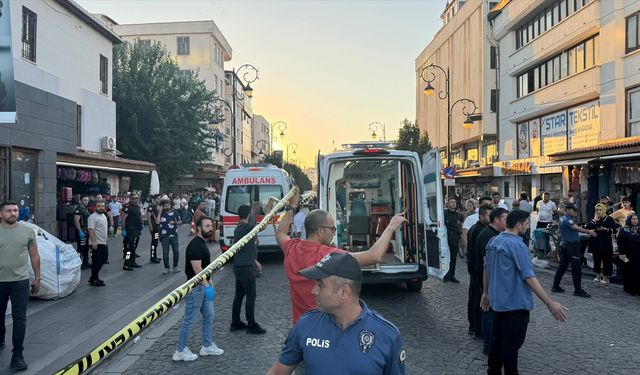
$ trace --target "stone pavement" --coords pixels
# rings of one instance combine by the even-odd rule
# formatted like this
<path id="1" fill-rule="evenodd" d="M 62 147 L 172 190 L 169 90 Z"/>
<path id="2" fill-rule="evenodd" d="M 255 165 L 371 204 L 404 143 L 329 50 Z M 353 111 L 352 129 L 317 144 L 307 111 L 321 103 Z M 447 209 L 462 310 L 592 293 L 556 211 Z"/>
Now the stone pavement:
<path id="1" fill-rule="evenodd" d="M 584 288 L 594 296 L 590 299 L 580 299 L 568 293 L 552 296 L 569 308 L 569 320 L 566 324 L 555 321 L 543 304 L 536 300 L 536 308 L 532 313 L 526 341 L 520 352 L 520 369 L 522 374 L 637 374 L 640 363 L 638 324 L 640 320 L 640 298 L 627 296 L 618 285 L 595 285 L 585 277 Z M 190 374 L 213 373 L 238 374 L 264 374 L 276 360 L 282 343 L 289 329 L 290 307 L 287 282 L 283 270 L 281 257 L 272 257 L 263 260 L 264 275 L 258 279 L 257 321 L 269 331 L 266 335 L 257 336 L 228 331 L 235 280 L 229 266 L 215 276 L 217 294 L 215 304 L 214 341 L 227 352 L 221 357 L 203 357 L 189 363 L 170 361 L 176 346 L 182 307 L 174 317 L 175 324 L 163 335 L 144 333 L 138 344 L 131 344 L 108 360 L 106 365 L 96 369 L 95 373 L 119 373 L 127 367 L 125 374 Z M 374 285 L 365 287 L 362 297 L 367 303 L 397 325 L 402 333 L 407 350 L 407 374 L 486 374 L 486 356 L 482 354 L 482 341 L 467 335 L 466 306 L 468 277 L 460 268 L 461 284 L 446 283 L 430 278 L 425 284 L 421 293 L 414 294 L 394 285 Z M 544 287 L 549 289 L 553 275 L 552 271 L 537 269 L 537 274 Z M 194 328 L 189 345 L 194 352 L 200 349 L 201 339 L 198 328 Z M 563 284 L 569 291 L 570 277 L 567 273 Z M 127 360 L 127 352 L 133 351 L 137 354 Z"/>

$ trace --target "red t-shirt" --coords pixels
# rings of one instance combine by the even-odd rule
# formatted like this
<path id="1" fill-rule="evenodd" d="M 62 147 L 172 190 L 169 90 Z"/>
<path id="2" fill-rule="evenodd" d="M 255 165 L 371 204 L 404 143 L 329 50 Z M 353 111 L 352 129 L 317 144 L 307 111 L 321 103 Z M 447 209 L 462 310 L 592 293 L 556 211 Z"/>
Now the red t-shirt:
<path id="1" fill-rule="evenodd" d="M 301 315 L 308 311 L 317 308 L 317 303 L 315 297 L 311 292 L 316 283 L 315 280 L 308 279 L 299 274 L 298 271 L 317 264 L 325 255 L 336 252 L 345 252 L 344 250 L 301 239 L 289 239 L 283 242 L 284 260 L 284 266 L 290 286 L 290 296 L 292 304 L 292 320 L 294 325 L 297 322 Z"/>

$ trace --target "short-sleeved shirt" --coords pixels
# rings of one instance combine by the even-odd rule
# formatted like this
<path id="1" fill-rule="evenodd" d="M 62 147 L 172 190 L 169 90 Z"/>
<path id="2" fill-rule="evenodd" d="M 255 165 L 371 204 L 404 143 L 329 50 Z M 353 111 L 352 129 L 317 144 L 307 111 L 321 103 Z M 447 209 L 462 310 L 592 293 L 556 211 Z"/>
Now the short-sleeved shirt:
<path id="1" fill-rule="evenodd" d="M 132 204 L 128 204 L 124 207 L 123 211 L 127 216 L 125 226 L 127 232 L 132 234 L 139 233 L 142 225 L 142 215 L 140 207 L 137 205 Z"/>
<path id="2" fill-rule="evenodd" d="M 257 258 L 257 254 L 256 237 L 254 237 L 245 244 L 241 250 L 236 253 L 233 260 L 233 267 L 254 266 Z M 255 224 L 251 224 L 240 222 L 236 227 L 234 233 L 234 243 L 237 242 L 254 229 Z"/>
<path id="3" fill-rule="evenodd" d="M 304 224 L 305 220 L 305 216 L 304 212 L 298 212 L 294 217 L 293 221 L 294 227 L 294 232 L 296 233 L 300 232 L 301 233 L 300 238 L 302 239 L 306 239 L 306 232 Z"/>
<path id="4" fill-rule="evenodd" d="M 338 375 L 345 375 L 356 374 L 362 375 L 395 374 L 405 374 L 405 366 L 406 354 L 400 333 L 396 326 L 368 307 L 364 302 L 360 301 L 362 312 L 355 322 L 344 330 L 340 326 L 332 315 L 316 310 L 311 311 L 303 315 L 298 322 L 290 331 L 279 357 L 279 363 L 290 367 L 304 361 L 305 373 L 309 375 L 327 374 Z"/>
<path id="5" fill-rule="evenodd" d="M 530 202 L 525 200 L 520 200 L 520 205 L 519 209 L 530 213 L 532 212 L 532 206 Z"/>
<path id="6" fill-rule="evenodd" d="M 290 294 L 292 305 L 292 320 L 295 325 L 302 314 L 318 307 L 315 297 L 311 292 L 316 283 L 314 280 L 308 279 L 297 273 L 302 269 L 315 265 L 326 255 L 335 252 L 345 252 L 343 250 L 307 240 L 295 239 L 288 239 L 283 242 L 282 247 L 285 256 L 284 263 L 285 270 L 290 286 Z"/>
<path id="7" fill-rule="evenodd" d="M 464 220 L 463 224 L 462 229 L 470 230 L 472 226 L 478 222 L 479 220 L 479 214 L 477 210 L 475 211 L 477 212 L 470 215 Z"/>
<path id="8" fill-rule="evenodd" d="M 29 279 L 29 270 L 30 260 L 28 250 L 28 246 L 37 242 L 35 229 L 19 221 L 15 226 L 8 228 L 0 224 L 0 282 L 9 282 L 20 281 Z"/>
<path id="9" fill-rule="evenodd" d="M 175 198 L 173 201 L 173 209 L 176 210 L 180 210 L 182 208 L 181 203 L 181 199 L 179 198 Z"/>
<path id="10" fill-rule="evenodd" d="M 122 205 L 120 202 L 116 201 L 113 201 L 108 205 L 112 213 L 112 216 L 119 216 L 122 209 Z"/>
<path id="11" fill-rule="evenodd" d="M 176 222 L 180 219 L 179 213 L 174 210 L 169 210 L 167 211 L 163 210 L 161 214 L 159 228 L 159 233 L 161 237 L 173 237 L 177 236 L 177 224 L 170 224 L 171 221 Z"/>
<path id="12" fill-rule="evenodd" d="M 475 270 L 475 275 L 478 281 L 481 282 L 483 276 L 484 268 L 484 259 L 486 256 L 486 250 L 487 246 L 491 239 L 495 237 L 501 233 L 490 225 L 488 225 L 480 230 L 475 241 Z"/>
<path id="13" fill-rule="evenodd" d="M 548 222 L 552 222 L 553 218 L 553 214 L 557 209 L 557 207 L 553 201 L 545 202 L 542 200 L 538 202 L 537 207 L 539 214 L 539 221 L 547 223 Z"/>
<path id="14" fill-rule="evenodd" d="M 96 243 L 100 245 L 106 245 L 108 236 L 108 222 L 106 216 L 102 213 L 95 212 L 89 216 L 87 228 L 89 229 L 93 229 L 95 234 Z"/>
<path id="15" fill-rule="evenodd" d="M 195 273 L 191 264 L 191 260 L 200 260 L 202 269 L 206 268 L 210 263 L 210 252 L 204 239 L 196 235 L 187 246 L 185 256 L 186 260 L 185 265 L 185 273 L 188 279 L 195 277 Z"/>
<path id="16" fill-rule="evenodd" d="M 77 205 L 79 206 L 74 210 L 74 215 L 79 216 L 80 216 L 80 225 L 81 229 L 86 231 L 87 227 L 87 224 L 89 216 L 91 215 L 87 208 L 81 205 Z"/>
<path id="17" fill-rule="evenodd" d="M 573 217 L 567 215 L 563 215 L 560 220 L 559 225 L 561 240 L 566 242 L 575 243 L 579 242 L 579 233 L 571 227 L 575 224 Z"/>
<path id="18" fill-rule="evenodd" d="M 525 309 L 531 311 L 534 306 L 532 289 L 525 283 L 527 279 L 535 276 L 529 254 L 529 250 L 520 236 L 509 233 L 503 232 L 488 242 L 485 269 L 487 275 L 490 306 L 495 311 L 501 312 Z"/>

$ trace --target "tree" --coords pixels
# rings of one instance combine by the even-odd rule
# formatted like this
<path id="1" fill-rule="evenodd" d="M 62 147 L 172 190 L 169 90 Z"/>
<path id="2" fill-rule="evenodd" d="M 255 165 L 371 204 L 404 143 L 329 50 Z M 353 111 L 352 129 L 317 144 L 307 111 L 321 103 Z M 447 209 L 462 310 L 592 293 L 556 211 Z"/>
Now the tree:
<path id="1" fill-rule="evenodd" d="M 208 125 L 219 121 L 221 114 L 219 109 L 211 104 L 215 97 L 215 93 L 207 89 L 203 81 L 199 80 L 196 72 L 182 71 L 166 50 L 158 42 L 149 47 L 137 41 L 133 43 L 124 43 L 115 47 L 113 55 L 113 99 L 117 104 L 116 115 L 118 148 L 126 157 L 155 163 L 162 183 L 170 182 L 178 176 L 195 172 L 197 165 L 210 159 L 212 150 L 224 139 L 222 133 Z"/>
<path id="2" fill-rule="evenodd" d="M 420 135 L 420 130 L 418 126 L 407 119 L 402 120 L 402 126 L 399 131 L 398 140 L 396 146 L 396 150 L 405 150 L 417 152 L 422 160 L 425 153 L 431 150 L 432 146 L 429 139 L 428 133 L 426 132 Z"/>
<path id="3" fill-rule="evenodd" d="M 298 186 L 300 193 L 307 191 L 312 189 L 312 183 L 308 176 L 303 172 L 301 168 L 294 164 L 284 163 L 283 169 L 287 171 L 293 178 L 295 180 L 295 184 Z"/>

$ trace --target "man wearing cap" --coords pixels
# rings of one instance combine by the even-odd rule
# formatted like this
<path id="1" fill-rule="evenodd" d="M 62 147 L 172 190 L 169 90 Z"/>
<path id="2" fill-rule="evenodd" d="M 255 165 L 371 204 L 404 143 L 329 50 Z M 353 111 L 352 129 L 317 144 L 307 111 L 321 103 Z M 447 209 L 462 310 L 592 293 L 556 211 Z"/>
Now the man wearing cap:
<path id="1" fill-rule="evenodd" d="M 319 374 L 405 374 L 406 353 L 398 328 L 366 305 L 359 297 L 362 280 L 360 265 L 354 257 L 344 252 L 334 252 L 324 256 L 317 265 L 300 270 L 299 274 L 308 279 L 317 281 L 312 290 L 319 308 L 305 313 L 290 331 L 279 356 L 278 362 L 269 370 L 268 375 L 290 375 L 297 365 L 304 361 L 305 373 L 310 375 Z"/>

